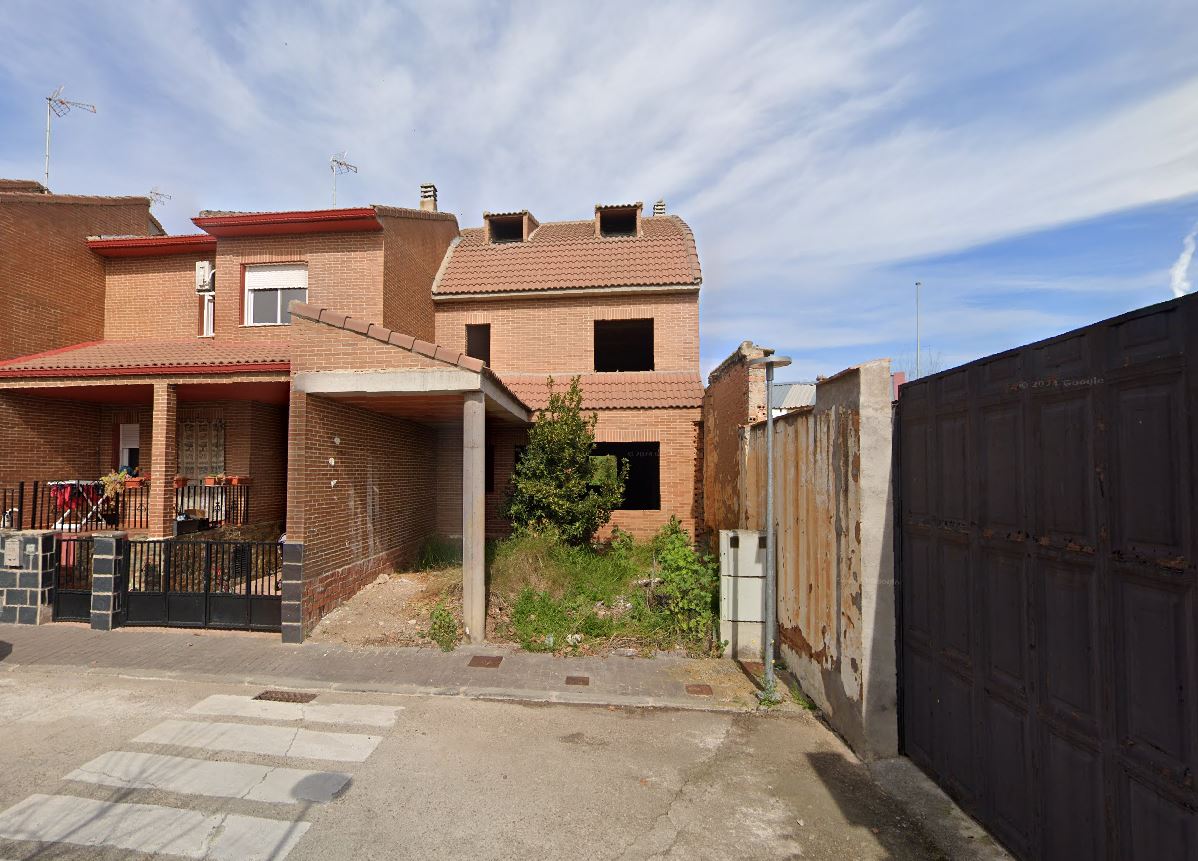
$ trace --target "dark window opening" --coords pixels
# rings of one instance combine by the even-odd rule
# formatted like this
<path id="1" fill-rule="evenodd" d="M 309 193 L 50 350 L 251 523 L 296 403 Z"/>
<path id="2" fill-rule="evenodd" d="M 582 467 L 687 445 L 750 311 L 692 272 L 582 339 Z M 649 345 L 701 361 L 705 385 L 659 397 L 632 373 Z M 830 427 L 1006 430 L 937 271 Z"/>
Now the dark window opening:
<path id="1" fill-rule="evenodd" d="M 490 493 L 494 491 L 495 487 L 495 445 L 488 445 L 485 448 L 484 486 L 485 493 Z"/>
<path id="2" fill-rule="evenodd" d="M 489 366 L 490 362 L 490 340 L 491 328 L 490 324 L 466 324 L 466 354 L 471 357 L 479 359 Z"/>
<path id="3" fill-rule="evenodd" d="M 637 209 L 628 209 L 600 210 L 598 215 L 600 235 L 604 237 L 621 237 L 637 235 Z"/>
<path id="4" fill-rule="evenodd" d="M 593 450 L 595 455 L 613 455 L 621 465 L 627 462 L 628 468 L 623 502 L 616 509 L 621 510 L 660 510 L 660 442 L 634 442 L 630 443 L 596 443 Z"/>
<path id="5" fill-rule="evenodd" d="M 488 219 L 490 240 L 493 243 L 522 242 L 524 238 L 524 218 L 522 214 L 513 216 L 493 216 Z"/>
<path id="6" fill-rule="evenodd" d="M 597 372 L 650 371 L 654 369 L 653 319 L 629 320 L 594 321 L 594 367 Z"/>

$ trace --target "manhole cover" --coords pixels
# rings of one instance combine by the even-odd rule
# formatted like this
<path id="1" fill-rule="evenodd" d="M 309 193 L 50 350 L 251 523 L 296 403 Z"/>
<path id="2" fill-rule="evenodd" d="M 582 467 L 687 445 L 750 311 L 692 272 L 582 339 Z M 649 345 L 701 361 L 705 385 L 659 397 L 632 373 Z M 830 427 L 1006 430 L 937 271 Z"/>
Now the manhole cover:
<path id="1" fill-rule="evenodd" d="M 468 664 L 469 667 L 482 668 L 498 668 L 502 660 L 502 656 L 491 656 L 479 655 L 471 658 Z"/>
<path id="2" fill-rule="evenodd" d="M 252 699 L 269 701 L 295 703 L 307 703 L 312 702 L 318 694 L 293 691 L 271 690 L 265 690 Z"/>
<path id="3" fill-rule="evenodd" d="M 569 686 L 589 686 L 589 676 L 567 676 L 564 683 Z"/>
<path id="4" fill-rule="evenodd" d="M 698 696 L 705 696 L 709 697 L 713 695 L 713 691 L 710 685 L 706 684 L 687 684 L 685 687 L 686 692 L 691 695 Z"/>

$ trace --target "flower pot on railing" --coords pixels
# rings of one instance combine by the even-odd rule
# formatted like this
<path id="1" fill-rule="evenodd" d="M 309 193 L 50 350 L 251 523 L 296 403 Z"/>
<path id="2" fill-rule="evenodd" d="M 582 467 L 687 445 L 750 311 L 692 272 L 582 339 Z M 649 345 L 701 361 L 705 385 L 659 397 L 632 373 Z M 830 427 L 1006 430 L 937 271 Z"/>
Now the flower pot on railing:
<path id="1" fill-rule="evenodd" d="M 181 475 L 176 475 L 174 478 L 174 485 L 175 489 L 183 488 L 187 486 L 189 480 L 187 476 Z"/>
<path id="2" fill-rule="evenodd" d="M 222 486 L 227 483 L 228 479 L 224 474 L 219 474 L 215 475 L 206 475 L 204 478 L 204 485 L 209 487 L 218 486 Z"/>
<path id="3" fill-rule="evenodd" d="M 251 482 L 251 477 L 238 475 L 229 476 L 229 484 L 235 486 L 248 486 Z"/>
<path id="4" fill-rule="evenodd" d="M 143 476 L 131 476 L 125 480 L 124 485 L 125 489 L 137 489 L 146 486 L 148 482 L 148 478 Z"/>

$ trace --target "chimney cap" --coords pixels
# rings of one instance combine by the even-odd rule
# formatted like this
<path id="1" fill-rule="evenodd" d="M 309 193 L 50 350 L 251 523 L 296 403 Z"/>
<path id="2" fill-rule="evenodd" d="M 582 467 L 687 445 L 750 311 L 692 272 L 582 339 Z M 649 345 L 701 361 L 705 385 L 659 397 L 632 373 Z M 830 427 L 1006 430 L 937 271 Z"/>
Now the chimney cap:
<path id="1" fill-rule="evenodd" d="M 666 214 L 666 204 L 664 199 L 658 199 L 653 206 L 653 216 L 661 216 Z"/>
<path id="2" fill-rule="evenodd" d="M 422 183 L 420 186 L 420 208 L 426 210 L 437 211 L 437 189 L 434 183 Z"/>

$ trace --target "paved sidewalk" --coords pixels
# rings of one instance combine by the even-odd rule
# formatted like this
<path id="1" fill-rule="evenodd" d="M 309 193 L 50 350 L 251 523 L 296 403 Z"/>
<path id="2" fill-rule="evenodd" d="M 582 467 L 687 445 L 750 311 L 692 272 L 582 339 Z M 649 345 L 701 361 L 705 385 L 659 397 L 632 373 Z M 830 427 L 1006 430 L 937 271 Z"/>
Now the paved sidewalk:
<path id="1" fill-rule="evenodd" d="M 313 689 L 460 696 L 480 698 L 678 708 L 746 710 L 755 707 L 754 687 L 735 662 L 718 659 L 594 657 L 565 658 L 515 651 L 495 646 L 464 646 L 448 654 L 435 649 L 404 647 L 359 648 L 312 643 L 283 645 L 276 634 L 124 628 L 108 632 L 94 631 L 82 624 L 58 623 L 44 626 L 0 625 L 0 671 L 24 670 L 115 675 Z M 501 657 L 498 666 L 470 666 L 471 659 L 483 656 Z"/>

